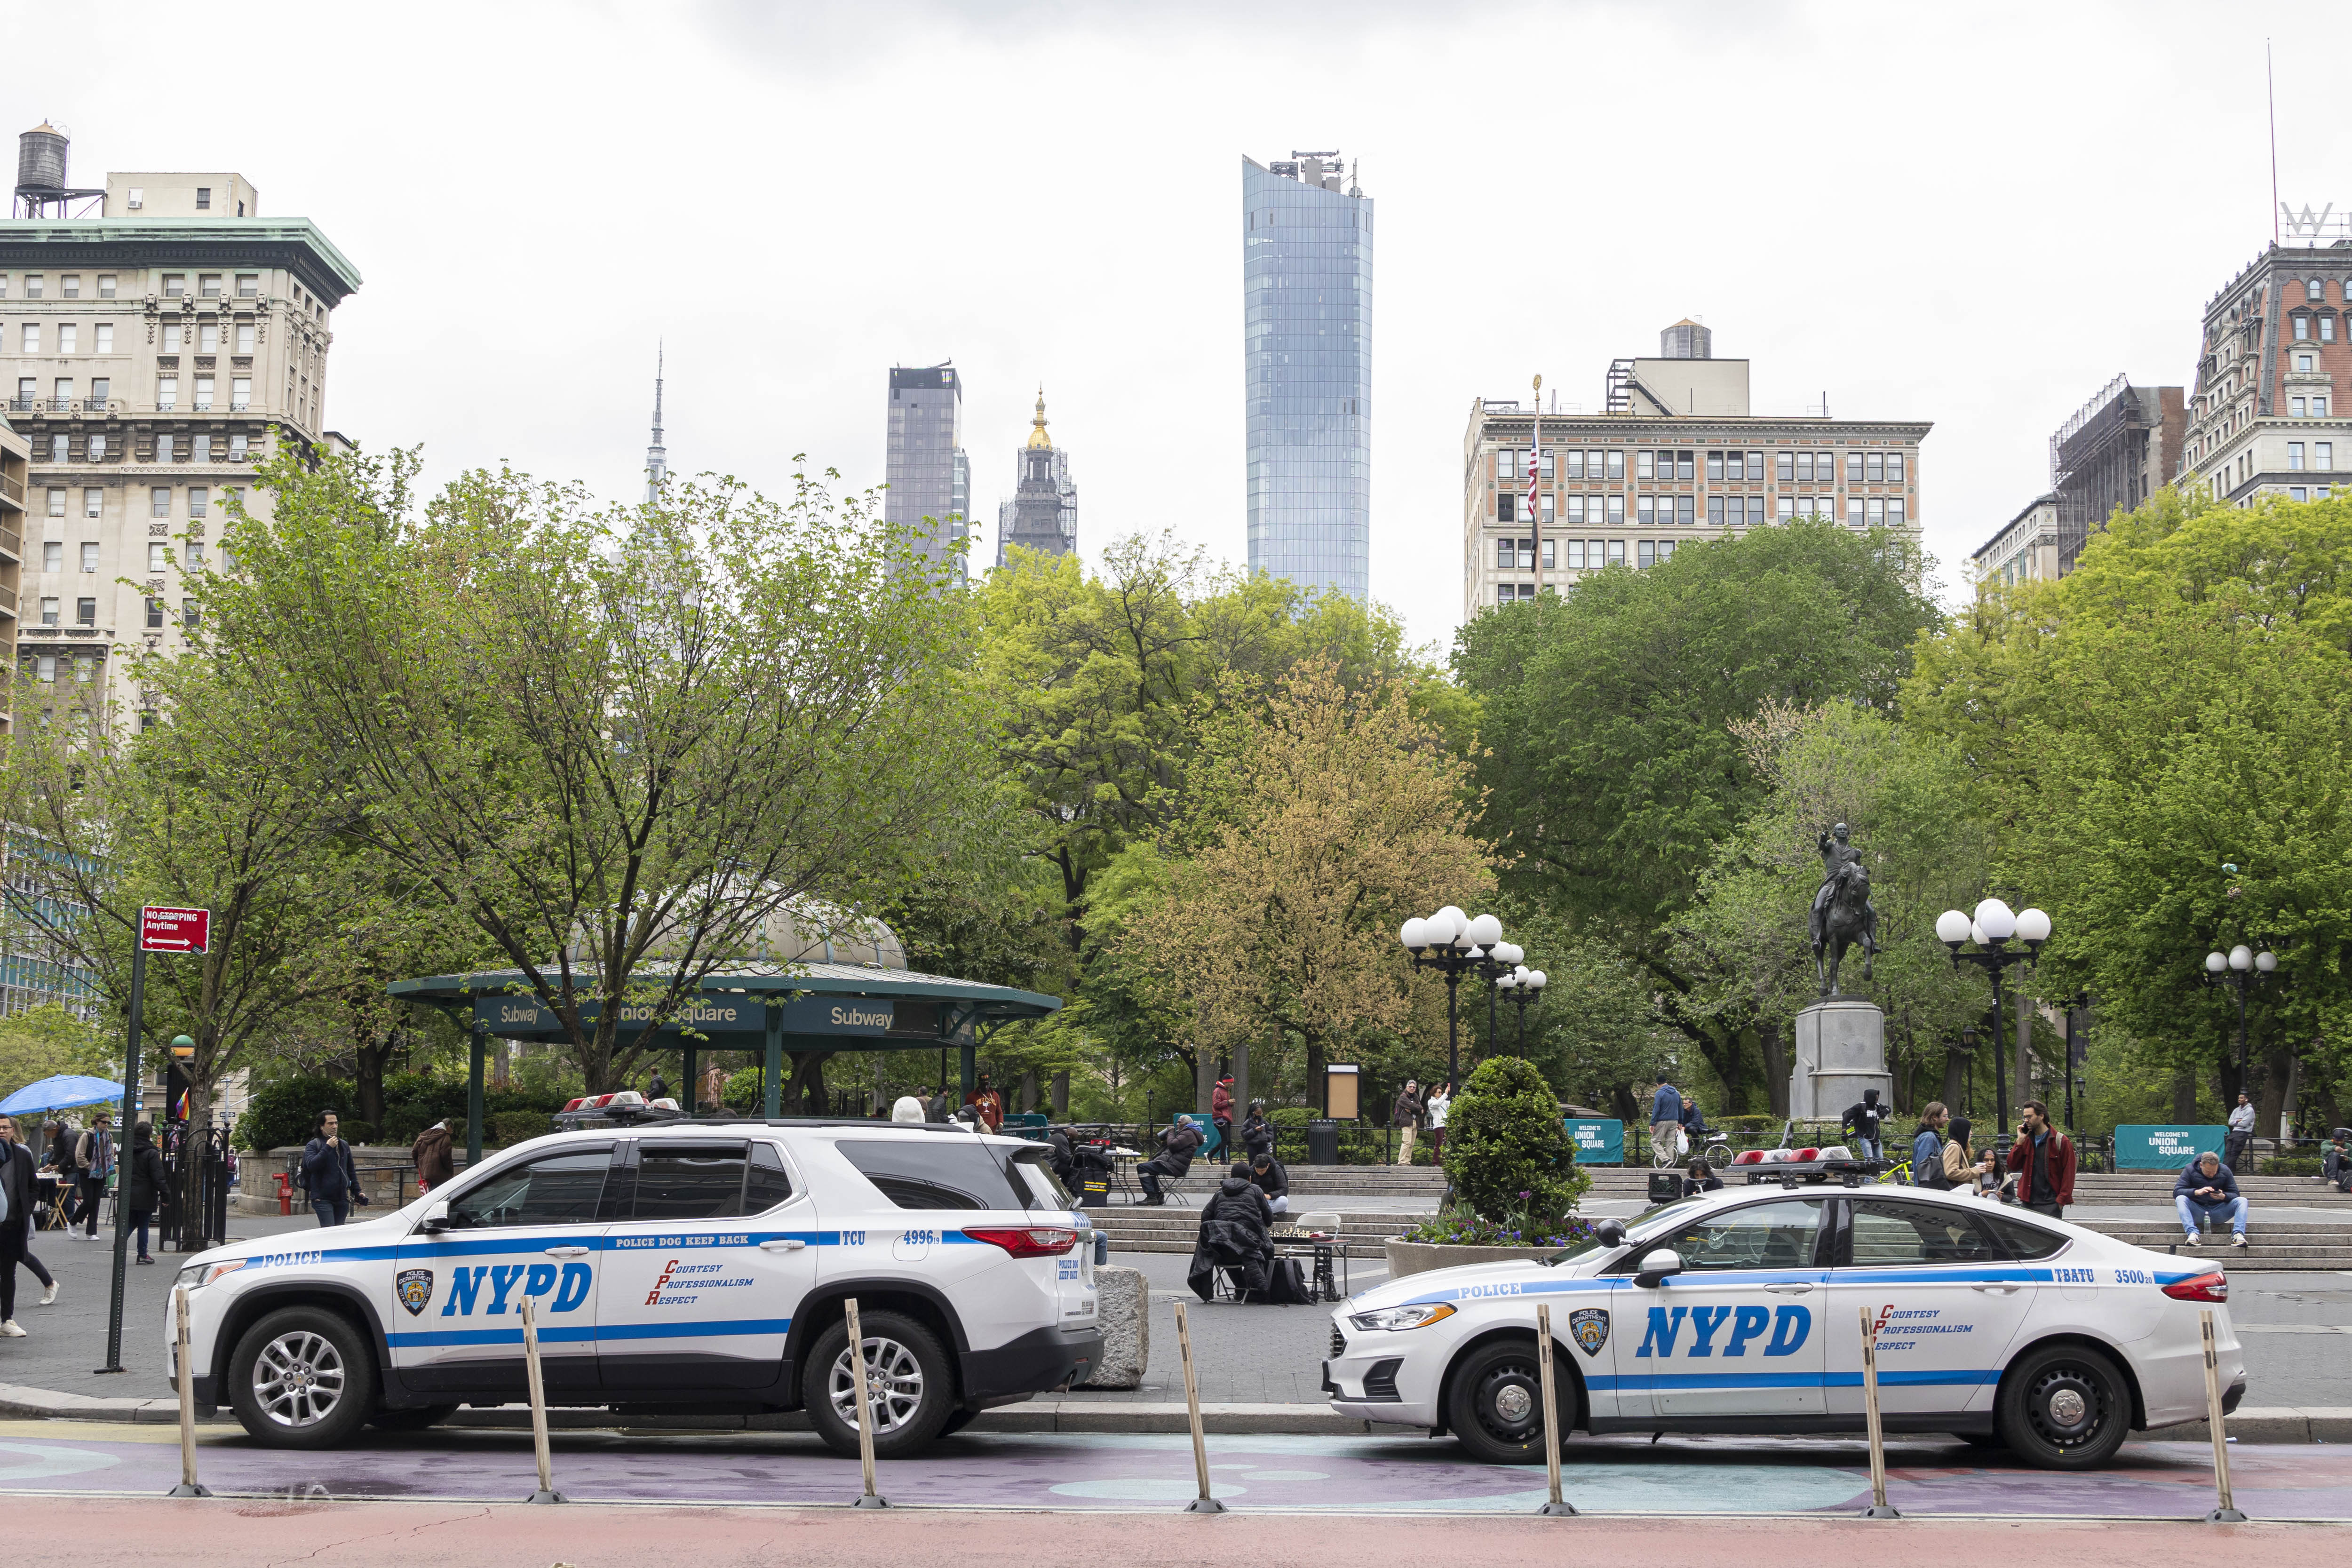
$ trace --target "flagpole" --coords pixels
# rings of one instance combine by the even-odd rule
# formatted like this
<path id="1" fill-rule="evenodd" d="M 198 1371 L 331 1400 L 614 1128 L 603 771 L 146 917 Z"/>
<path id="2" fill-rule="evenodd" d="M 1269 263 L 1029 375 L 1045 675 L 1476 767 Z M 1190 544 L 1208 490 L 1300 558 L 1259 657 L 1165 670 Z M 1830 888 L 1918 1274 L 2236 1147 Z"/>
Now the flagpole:
<path id="1" fill-rule="evenodd" d="M 1538 496 L 1540 459 L 1541 375 L 1537 374 L 1533 383 L 1533 419 L 1529 454 L 1527 498 L 1527 510 L 1533 531 L 1533 562 L 1536 596 L 1539 598 L 1543 582 L 1541 557 L 1542 534 L 1540 526 Z"/>

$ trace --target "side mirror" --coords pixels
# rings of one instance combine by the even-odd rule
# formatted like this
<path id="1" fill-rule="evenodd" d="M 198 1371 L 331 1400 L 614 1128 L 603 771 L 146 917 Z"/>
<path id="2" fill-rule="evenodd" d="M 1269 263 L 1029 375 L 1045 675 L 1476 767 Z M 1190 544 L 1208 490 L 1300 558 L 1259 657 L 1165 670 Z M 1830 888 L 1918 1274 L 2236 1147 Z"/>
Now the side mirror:
<path id="1" fill-rule="evenodd" d="M 1603 1218 L 1595 1223 L 1593 1229 L 1594 1237 L 1603 1245 L 1612 1247 L 1622 1245 L 1626 1238 L 1625 1227 L 1620 1220 L 1613 1218 Z"/>
<path id="2" fill-rule="evenodd" d="M 448 1202 L 445 1199 L 433 1204 L 425 1212 L 421 1222 L 421 1229 L 427 1235 L 438 1235 L 450 1228 Z"/>
<path id="3" fill-rule="evenodd" d="M 1642 1288 L 1656 1288 L 1668 1277 L 1682 1272 L 1683 1265 L 1678 1254 L 1671 1248 L 1660 1247 L 1643 1255 L 1634 1282 Z"/>

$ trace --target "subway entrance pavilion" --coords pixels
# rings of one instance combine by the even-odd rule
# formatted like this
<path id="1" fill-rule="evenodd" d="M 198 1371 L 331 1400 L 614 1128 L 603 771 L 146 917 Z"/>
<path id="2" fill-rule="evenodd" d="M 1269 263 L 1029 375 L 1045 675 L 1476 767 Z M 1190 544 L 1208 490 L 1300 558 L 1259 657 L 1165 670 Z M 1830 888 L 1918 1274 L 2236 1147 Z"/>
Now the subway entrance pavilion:
<path id="1" fill-rule="evenodd" d="M 693 1102 L 697 1057 L 700 1052 L 731 1050 L 760 1053 L 767 1117 L 780 1115 L 783 1062 L 787 1054 L 957 1049 L 964 1093 L 976 1085 L 976 1051 L 1004 1023 L 1043 1017 L 1061 1005 L 1055 996 L 911 971 L 895 934 L 878 921 L 857 922 L 851 936 L 803 936 L 787 913 L 767 921 L 752 955 L 705 976 L 695 1000 L 656 1034 L 652 1050 L 659 1058 L 677 1058 L 688 1106 Z M 440 1009 L 472 1033 L 467 1142 L 469 1159 L 479 1156 L 485 1051 L 488 1038 L 562 1042 L 569 1037 L 553 1010 L 541 1004 L 518 969 L 406 979 L 387 987 L 394 998 Z M 623 1041 L 643 1024 L 646 1011 L 625 1007 Z M 582 1004 L 583 1026 L 593 1026 L 597 1004 Z M 648 960 L 646 979 L 663 979 L 658 960 Z"/>

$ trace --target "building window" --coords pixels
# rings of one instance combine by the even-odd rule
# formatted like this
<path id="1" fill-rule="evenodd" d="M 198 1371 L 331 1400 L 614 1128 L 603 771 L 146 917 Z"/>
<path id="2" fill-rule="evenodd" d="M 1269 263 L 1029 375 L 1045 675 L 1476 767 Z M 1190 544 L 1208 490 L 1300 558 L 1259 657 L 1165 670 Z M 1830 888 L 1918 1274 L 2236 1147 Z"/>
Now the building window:
<path id="1" fill-rule="evenodd" d="M 2314 444 L 2312 468 L 2318 470 L 2332 470 L 2333 441 L 2321 441 Z"/>
<path id="2" fill-rule="evenodd" d="M 110 354 L 113 351 L 113 325 L 110 323 L 97 323 L 94 327 L 94 353 L 100 354 Z"/>
<path id="3" fill-rule="evenodd" d="M 2312 414 L 2314 417 L 2327 417 L 2329 411 L 2329 397 L 2326 395 L 2316 395 L 2312 399 Z"/>
<path id="4" fill-rule="evenodd" d="M 1539 500 L 1539 510 L 1541 520 L 1544 524 L 1549 524 L 1554 521 L 1555 508 L 1555 497 L 1550 491 L 1542 492 Z"/>
<path id="5" fill-rule="evenodd" d="M 172 489 L 168 487 L 152 487 L 151 491 L 151 518 L 169 518 L 172 514 Z"/>
<path id="6" fill-rule="evenodd" d="M 1865 514 L 1867 526 L 1883 527 L 1886 521 L 1885 503 L 1882 498 L 1874 497 L 1867 499 Z"/>
<path id="7" fill-rule="evenodd" d="M 220 275 L 200 275 L 199 292 L 201 297 L 216 299 L 221 295 L 222 279 Z"/>
<path id="8" fill-rule="evenodd" d="M 1515 602 L 1517 595 L 1515 584 L 1507 583 L 1496 584 L 1497 603 L 1507 605 Z"/>
<path id="9" fill-rule="evenodd" d="M 60 464 L 68 461 L 68 437 L 61 433 L 51 436 L 50 462 Z"/>
<path id="10" fill-rule="evenodd" d="M 244 493 L 242 487 L 223 487 L 222 497 L 224 503 L 234 513 L 242 509 Z"/>
<path id="11" fill-rule="evenodd" d="M 53 597 L 42 597 L 39 602 L 40 625 L 53 626 L 59 624 L 59 599 Z"/>
<path id="12" fill-rule="evenodd" d="M 1621 449 L 1612 449 L 1607 452 L 1606 479 L 1612 480 L 1622 480 L 1624 477 L 1624 452 Z"/>
<path id="13" fill-rule="evenodd" d="M 86 626 L 95 626 L 97 620 L 97 600 L 93 595 L 77 598 L 77 625 Z"/>
<path id="14" fill-rule="evenodd" d="M 2295 370 L 2299 373 L 2310 373 L 2314 367 L 2315 355 L 2308 353 L 2299 353 L 2294 355 Z"/>
<path id="15" fill-rule="evenodd" d="M 2290 486 L 2289 490 L 2290 499 L 2294 501 L 2300 502 L 2308 500 L 2306 488 L 2303 486 Z"/>
<path id="16" fill-rule="evenodd" d="M 183 601 L 182 613 L 182 623 L 184 629 L 194 630 L 200 624 L 200 609 L 198 602 L 193 599 Z"/>
<path id="17" fill-rule="evenodd" d="M 1654 526 L 1656 499 L 1646 493 L 1636 498 L 1636 520 L 1642 527 Z"/>
<path id="18" fill-rule="evenodd" d="M 204 543 L 198 541 L 188 541 L 185 545 L 184 555 L 184 565 L 189 571 L 200 570 L 205 566 Z"/>
<path id="19" fill-rule="evenodd" d="M 1515 542 L 1509 539 L 1497 539 L 1496 543 L 1496 564 L 1498 569 L 1506 570 L 1512 569 L 1515 563 Z"/>
<path id="20" fill-rule="evenodd" d="M 75 668 L 76 683 L 87 685 L 92 683 L 97 661 L 90 658 L 79 658 L 74 660 Z"/>
<path id="21" fill-rule="evenodd" d="M 1747 498 L 1746 516 L 1748 525 L 1761 525 L 1765 520 L 1765 498 L 1759 495 L 1752 495 Z"/>
<path id="22" fill-rule="evenodd" d="M 1625 498 L 1621 494 L 1612 494 L 1606 497 L 1606 523 L 1614 526 L 1622 526 L 1625 521 Z"/>
<path id="23" fill-rule="evenodd" d="M 181 350 L 183 340 L 183 328 L 178 323 L 168 323 L 163 327 L 161 352 L 167 354 L 178 353 Z"/>
<path id="24" fill-rule="evenodd" d="M 1674 553 L 1676 546 L 1676 542 L 1670 539 L 1658 542 L 1657 561 L 1662 563 L 1670 559 Z"/>
<path id="25" fill-rule="evenodd" d="M 1643 450 L 1636 453 L 1636 479 L 1643 480 L 1654 479 L 1656 476 L 1656 460 L 1661 455 L 1649 450 Z M 1671 477 L 1671 459 L 1668 456 L 1667 464 L 1669 470 L 1668 477 Z"/>
<path id="26" fill-rule="evenodd" d="M 2305 417 L 2305 399 L 2302 396 L 2293 396 L 2291 400 L 2291 417 Z"/>
<path id="27" fill-rule="evenodd" d="M 163 278 L 163 292 L 166 298 L 184 296 L 186 291 L 185 275 L 167 272 Z"/>
<path id="28" fill-rule="evenodd" d="M 1718 496 L 1709 496 L 1707 502 L 1707 520 L 1711 526 L 1723 526 L 1726 521 L 1725 498 Z M 1738 498 L 1731 498 L 1736 504 Z"/>
<path id="29" fill-rule="evenodd" d="M 1562 498 L 1561 503 L 1564 521 L 1570 525 L 1580 527 L 1584 521 L 1586 512 L 1585 497 L 1571 495 Z"/>
<path id="30" fill-rule="evenodd" d="M 145 626 L 150 629 L 161 629 L 164 624 L 164 603 L 160 597 L 151 597 L 145 599 Z"/>
<path id="31" fill-rule="evenodd" d="M 1648 540 L 1638 541 L 1636 564 L 1638 569 L 1646 570 L 1654 565 L 1655 554 L 1654 542 Z"/>
<path id="32" fill-rule="evenodd" d="M 196 352 L 209 353 L 219 352 L 219 329 L 216 322 L 205 322 L 198 324 Z"/>
<path id="33" fill-rule="evenodd" d="M 191 518 L 205 518 L 208 511 L 209 490 L 207 487 L 196 486 L 190 488 L 188 493 L 189 514 Z"/>
<path id="34" fill-rule="evenodd" d="M 1625 560 L 1625 542 L 1622 540 L 1612 540 L 1607 542 L 1607 560 L 1610 564 L 1622 564 Z"/>
<path id="35" fill-rule="evenodd" d="M 66 515 L 66 490 L 58 488 L 49 488 L 47 493 L 47 515 L 50 517 L 62 517 Z"/>
<path id="36" fill-rule="evenodd" d="M 1864 481 L 1864 454 L 1860 452 L 1850 452 L 1846 454 L 1845 478 L 1848 484 L 1857 484 Z"/>
<path id="37" fill-rule="evenodd" d="M 247 456 L 247 436 L 243 433 L 231 433 L 227 438 L 227 460 L 234 462 L 244 461 Z"/>
<path id="38" fill-rule="evenodd" d="M 1814 467 L 1813 453 L 1801 452 L 1795 454 L 1795 480 L 1811 483 L 1814 477 Z"/>
<path id="39" fill-rule="evenodd" d="M 159 411 L 169 411 L 176 408 L 178 389 L 178 377 L 172 375 L 159 376 L 156 406 Z"/>
<path id="40" fill-rule="evenodd" d="M 193 407 L 198 411 L 210 411 L 213 405 L 215 382 L 212 376 L 198 376 L 194 378 Z"/>
<path id="41" fill-rule="evenodd" d="M 2291 470 L 2302 470 L 2305 466 L 2305 444 L 2300 441 L 2291 441 L 2287 444 L 2287 468 Z"/>
<path id="42" fill-rule="evenodd" d="M 26 273 L 25 277 L 25 297 L 28 300 L 37 300 L 43 297 L 43 275 L 37 273 Z"/>
<path id="43" fill-rule="evenodd" d="M 49 655 L 37 656 L 35 662 L 37 679 L 43 683 L 54 683 L 57 677 L 57 657 Z M 53 620 L 47 624 L 55 624 Z"/>
<path id="44" fill-rule="evenodd" d="M 102 412 L 110 399 L 110 377 L 93 377 L 90 384 L 90 407 Z"/>
<path id="45" fill-rule="evenodd" d="M 42 569 L 44 573 L 61 573 L 63 569 L 63 542 L 50 541 L 43 543 Z"/>
<path id="46" fill-rule="evenodd" d="M 1540 453 L 1539 463 L 1539 478 L 1545 481 L 1552 481 L 1555 478 L 1555 455 L 1551 450 L 1546 449 Z"/>
<path id="47" fill-rule="evenodd" d="M 104 492 L 101 489 L 91 487 L 83 490 L 84 517 L 90 519 L 99 519 L 101 515 Z"/>
<path id="48" fill-rule="evenodd" d="M 60 323 L 58 331 L 58 353 L 61 355 L 70 355 L 78 353 L 78 323 Z"/>
<path id="49" fill-rule="evenodd" d="M 108 437 L 102 434 L 92 434 L 87 437 L 87 460 L 95 464 L 106 460 L 108 449 Z"/>
<path id="50" fill-rule="evenodd" d="M 1696 498 L 1689 495 L 1682 495 L 1675 498 L 1675 522 L 1684 526 L 1692 526 L 1696 520 Z"/>
<path id="51" fill-rule="evenodd" d="M 1711 449 L 1706 455 L 1706 479 L 1712 482 L 1722 482 L 1726 478 L 1726 465 L 1725 453 Z"/>
<path id="52" fill-rule="evenodd" d="M 257 298 L 258 275 L 255 274 L 236 274 L 236 298 L 249 300 Z"/>
<path id="53" fill-rule="evenodd" d="M 53 388 L 54 399 L 52 406 L 62 412 L 72 401 L 74 384 L 71 377 L 60 377 L 56 379 Z"/>
<path id="54" fill-rule="evenodd" d="M 249 408 L 251 397 L 251 380 L 245 377 L 232 378 L 231 406 L 232 411 L 244 411 Z M 243 437 L 232 437 L 233 445 Z"/>
<path id="55" fill-rule="evenodd" d="M 1562 479 L 1580 481 L 1584 477 L 1584 453 L 1580 450 L 1570 450 L 1559 455 Z"/>
<path id="56" fill-rule="evenodd" d="M 1863 498 L 1856 497 L 1849 499 L 1847 505 L 1847 520 L 1850 526 L 1860 529 L 1865 526 L 1864 503 Z"/>
<path id="57" fill-rule="evenodd" d="M 151 542 L 149 545 L 148 571 L 151 575 L 160 575 L 169 571 L 169 548 L 167 543 L 160 542 Z"/>
<path id="58" fill-rule="evenodd" d="M 1565 542 L 1565 556 L 1568 570 L 1581 571 L 1584 562 L 1584 542 L 1579 539 L 1572 539 Z"/>
<path id="59" fill-rule="evenodd" d="M 27 355 L 36 355 L 41 353 L 41 328 L 38 322 L 27 322 L 23 324 L 21 331 L 21 352 Z"/>
<path id="60" fill-rule="evenodd" d="M 191 461 L 199 464 L 210 463 L 213 459 L 212 452 L 213 437 L 208 433 L 193 436 L 191 442 Z"/>
<path id="61" fill-rule="evenodd" d="M 117 279 L 115 274 L 100 274 L 97 278 L 98 297 L 103 299 L 112 299 L 117 297 Z"/>
<path id="62" fill-rule="evenodd" d="M 1905 481 L 1906 458 L 1904 453 L 1893 452 L 1885 455 L 1885 476 L 1888 483 L 1901 483 Z"/>
<path id="63" fill-rule="evenodd" d="M 96 542 L 83 542 L 80 548 L 80 570 L 85 574 L 95 574 L 99 572 L 100 555 L 100 544 Z"/>
<path id="64" fill-rule="evenodd" d="M 2321 342 L 2335 342 L 2335 317 L 2331 315 L 2324 315 L 2318 318 L 2318 337 Z"/>
<path id="65" fill-rule="evenodd" d="M 249 355 L 254 353 L 255 329 L 251 323 L 238 323 L 236 328 L 235 353 L 243 355 Z"/>
<path id="66" fill-rule="evenodd" d="M 1518 498 L 1515 492 L 1507 489 L 1498 493 L 1496 500 L 1496 521 L 1504 525 L 1511 525 L 1518 520 L 1516 513 L 1516 504 Z"/>
<path id="67" fill-rule="evenodd" d="M 1780 520 L 1790 521 L 1795 517 L 1795 498 L 1783 495 L 1777 500 L 1777 515 Z"/>
<path id="68" fill-rule="evenodd" d="M 2298 313 L 2292 318 L 2293 327 L 2292 334 L 2294 341 L 2308 341 L 2310 337 L 2310 317 Z"/>

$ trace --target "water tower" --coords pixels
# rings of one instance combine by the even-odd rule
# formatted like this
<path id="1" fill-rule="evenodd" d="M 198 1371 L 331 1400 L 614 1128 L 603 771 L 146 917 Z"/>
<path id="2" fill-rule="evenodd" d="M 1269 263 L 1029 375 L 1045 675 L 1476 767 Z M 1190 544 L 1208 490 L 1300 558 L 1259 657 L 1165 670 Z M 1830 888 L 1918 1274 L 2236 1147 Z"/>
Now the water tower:
<path id="1" fill-rule="evenodd" d="M 12 216 L 22 217 L 73 217 L 102 215 L 105 191 L 68 187 L 69 136 L 66 131 L 46 122 L 20 135 L 18 170 Z"/>

